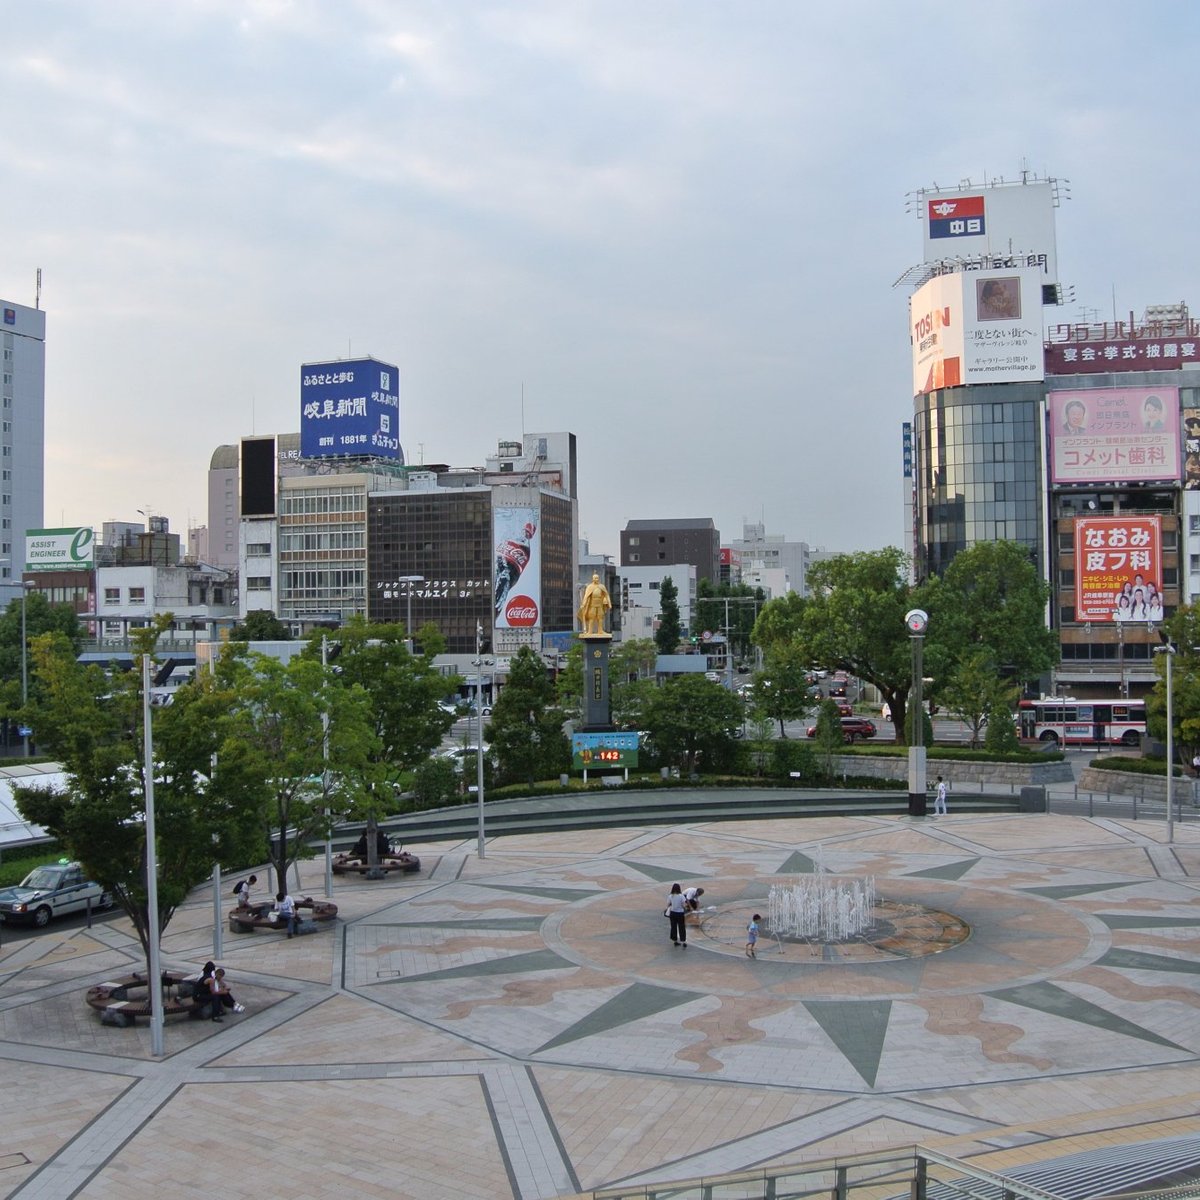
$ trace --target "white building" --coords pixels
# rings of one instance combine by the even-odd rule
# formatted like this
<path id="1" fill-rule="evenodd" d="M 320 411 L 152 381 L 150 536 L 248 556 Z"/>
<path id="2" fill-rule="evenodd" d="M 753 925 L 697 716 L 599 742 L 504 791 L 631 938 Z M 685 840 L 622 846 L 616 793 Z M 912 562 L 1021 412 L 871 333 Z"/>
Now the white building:
<path id="1" fill-rule="evenodd" d="M 194 646 L 195 642 L 218 638 L 222 628 L 228 629 L 238 615 L 236 574 L 204 564 L 181 564 L 98 565 L 96 575 L 98 631 L 101 645 L 124 643 L 130 629 L 145 626 L 158 614 L 173 613 L 173 624 L 160 641 L 160 649 Z"/>
<path id="2" fill-rule="evenodd" d="M 752 586 L 764 586 L 772 597 L 778 597 L 790 590 L 808 596 L 807 581 L 808 568 L 815 562 L 832 557 L 831 552 L 813 548 L 806 542 L 789 541 L 782 535 L 767 534 L 764 523 L 743 523 L 743 537 L 733 541 L 729 545 L 740 556 L 742 581 Z"/>
<path id="3" fill-rule="evenodd" d="M 0 583 L 20 578 L 24 556 L 26 531 L 44 527 L 45 360 L 45 312 L 8 301 L 0 301 L 0 504 L 0 560 Z"/>
<path id="4" fill-rule="evenodd" d="M 664 579 L 670 578 L 676 587 L 681 626 L 686 630 L 690 629 L 697 596 L 697 567 L 692 563 L 637 565 L 624 565 L 619 568 L 624 637 L 629 638 L 653 635 L 640 632 L 631 632 L 631 628 L 644 628 L 644 619 L 635 611 L 639 608 L 649 610 L 652 622 L 657 620 L 661 612 L 661 586 Z M 630 615 L 630 625 L 626 626 L 623 621 L 626 614 Z"/>

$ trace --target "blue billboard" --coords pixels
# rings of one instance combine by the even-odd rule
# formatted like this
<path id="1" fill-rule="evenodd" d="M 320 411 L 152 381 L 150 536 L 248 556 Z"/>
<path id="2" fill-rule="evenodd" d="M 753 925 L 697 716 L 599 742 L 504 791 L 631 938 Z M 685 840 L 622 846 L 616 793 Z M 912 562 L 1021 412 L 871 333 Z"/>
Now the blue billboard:
<path id="1" fill-rule="evenodd" d="M 368 358 L 302 365 L 301 371 L 301 456 L 308 458 L 339 456 L 371 456 L 397 460 L 401 458 L 399 435 L 399 372 L 397 367 Z"/>

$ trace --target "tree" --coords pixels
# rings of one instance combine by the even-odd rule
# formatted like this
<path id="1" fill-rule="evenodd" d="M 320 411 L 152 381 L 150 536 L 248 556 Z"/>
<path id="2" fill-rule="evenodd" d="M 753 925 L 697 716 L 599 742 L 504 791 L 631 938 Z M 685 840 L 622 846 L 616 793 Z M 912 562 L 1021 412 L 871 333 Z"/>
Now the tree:
<path id="1" fill-rule="evenodd" d="M 903 616 L 914 605 L 914 590 L 909 586 L 907 557 L 897 548 L 886 549 L 839 556 L 813 564 L 808 574 L 812 595 L 798 604 L 790 601 L 785 620 L 767 616 L 777 601 L 771 601 L 764 612 L 765 628 L 777 629 L 781 638 L 790 625 L 794 630 L 792 639 L 806 661 L 838 668 L 874 685 L 890 708 L 897 732 L 896 741 L 902 742 L 907 698 L 912 679 L 911 648 Z"/>
<path id="2" fill-rule="evenodd" d="M 0 711 L 8 717 L 15 716 L 21 706 L 22 644 L 22 601 L 18 598 L 11 601 L 0 616 Z M 27 643 L 44 634 L 56 635 L 65 639 L 77 654 L 82 639 L 82 627 L 72 606 L 64 603 L 51 604 L 43 593 L 30 589 L 25 599 L 25 631 Z M 30 670 L 31 658 L 27 649 L 25 658 L 27 689 L 32 694 L 40 684 Z"/>
<path id="3" fill-rule="evenodd" d="M 843 752 L 845 742 L 838 705 L 829 698 L 820 703 L 817 716 L 815 738 L 816 750 L 820 757 L 824 772 L 828 777 L 834 774 L 834 756 Z"/>
<path id="4" fill-rule="evenodd" d="M 1012 726 L 1011 711 L 1019 695 L 1019 689 L 1013 682 L 1000 678 L 989 651 L 980 649 L 964 658 L 943 682 L 939 690 L 939 697 L 946 710 L 963 721 L 968 727 L 970 734 L 970 748 L 978 748 L 982 729 L 992 720 L 993 714 L 1004 711 L 1008 726 Z"/>
<path id="5" fill-rule="evenodd" d="M 503 781 L 522 781 L 532 784 L 538 779 L 556 776 L 570 768 L 570 750 L 568 740 L 563 732 L 564 712 L 555 705 L 555 690 L 541 658 L 528 647 L 522 647 L 511 661 L 507 683 L 496 701 L 487 730 Z"/>
<path id="6" fill-rule="evenodd" d="M 783 643 L 772 649 L 767 655 L 764 670 L 755 677 L 753 705 L 779 723 L 779 737 L 786 738 L 785 721 L 799 718 L 807 711 L 810 701 L 805 657 L 798 645 Z"/>
<path id="7" fill-rule="evenodd" d="M 276 641 L 291 640 L 291 635 L 287 626 L 277 618 L 273 611 L 260 609 L 248 611 L 244 620 L 234 625 L 230 630 L 229 641 Z"/>
<path id="8" fill-rule="evenodd" d="M 456 689 L 460 681 L 440 675 L 429 656 L 408 654 L 406 628 L 399 624 L 368 624 L 364 617 L 355 615 L 336 632 L 338 650 L 334 678 L 343 687 L 362 690 L 367 699 L 367 711 L 373 734 L 365 760 L 366 770 L 353 792 L 354 803 L 348 814 L 366 821 L 369 875 L 378 867 L 377 833 L 379 820 L 395 809 L 401 777 L 430 756 L 454 722 L 454 714 L 445 712 L 437 703 L 449 689 Z M 305 654 L 320 658 L 320 634 L 311 640 Z"/>
<path id="9" fill-rule="evenodd" d="M 169 614 L 134 632 L 135 670 L 109 677 L 97 666 L 81 666 L 68 639 L 47 633 L 33 640 L 31 656 L 38 687 L 30 696 L 40 743 L 64 765 L 67 787 L 60 793 L 25 788 L 18 793 L 18 805 L 24 818 L 47 829 L 112 897 L 133 923 L 149 965 L 150 921 L 147 879 L 146 800 L 141 660 L 173 618 Z M 172 706 L 154 710 L 153 730 L 158 922 L 163 930 L 188 892 L 210 874 L 214 861 L 242 861 L 258 853 L 261 844 L 254 795 L 257 779 L 234 696 L 219 679 L 206 672 L 177 691 Z M 216 773 L 210 768 L 214 753 L 222 765 Z"/>
<path id="10" fill-rule="evenodd" d="M 583 643 L 577 640 L 572 644 L 565 657 L 565 663 L 558 672 L 555 681 L 555 686 L 558 703 L 565 713 L 572 717 L 578 717 L 583 711 Z"/>
<path id="11" fill-rule="evenodd" d="M 779 645 L 790 645 L 798 636 L 807 602 L 806 598 L 794 591 L 767 602 L 758 614 L 751 635 L 751 641 L 766 653 Z"/>
<path id="12" fill-rule="evenodd" d="M 1179 606 L 1163 627 L 1176 649 L 1172 663 L 1172 684 L 1173 748 L 1181 761 L 1187 764 L 1200 749 L 1200 625 L 1200 604 L 1193 603 Z M 1157 740 L 1165 742 L 1166 722 L 1165 653 L 1155 654 L 1156 684 L 1147 699 L 1147 729 Z"/>
<path id="13" fill-rule="evenodd" d="M 689 774 L 694 772 L 702 755 L 706 764 L 715 768 L 732 759 L 743 717 L 742 702 L 722 686 L 695 674 L 674 677 L 648 697 L 643 716 L 644 726 L 657 753 Z"/>
<path id="14" fill-rule="evenodd" d="M 309 841 L 325 835 L 335 817 L 369 805 L 369 789 L 382 779 L 377 771 L 379 750 L 370 709 L 370 698 L 361 686 L 340 684 L 333 669 L 310 657 L 299 655 L 286 664 L 233 642 L 216 663 L 217 680 L 237 695 L 237 717 L 250 761 L 246 769 L 254 781 L 250 790 L 258 811 L 261 833 L 268 841 L 268 856 L 282 887 L 291 863 L 306 853 Z M 224 769 L 218 760 L 218 776 Z"/>
<path id="15" fill-rule="evenodd" d="M 730 651 L 738 659 L 746 657 L 748 653 L 758 608 L 767 601 L 762 588 L 752 588 L 748 585 L 723 582 L 716 586 L 708 579 L 701 579 L 697 586 L 697 595 L 692 625 L 693 634 L 698 630 L 721 630 L 728 641 Z"/>
<path id="16" fill-rule="evenodd" d="M 942 684 L 954 674 L 958 664 L 977 651 L 984 651 L 997 672 L 1006 679 L 1020 683 L 1031 681 L 1050 669 L 1057 660 L 1059 649 L 1056 634 L 1046 626 L 1045 613 L 1050 596 L 1049 585 L 1040 577 L 1026 547 L 1014 541 L 980 542 L 956 554 L 941 578 L 931 578 L 922 589 L 922 606 L 931 614 L 925 649 L 925 671 L 934 679 L 933 690 L 940 700 Z"/>
<path id="17" fill-rule="evenodd" d="M 616 644 L 612 649 L 610 660 L 610 679 L 615 683 L 633 680 L 651 679 L 655 677 L 658 647 L 653 639 L 645 638 L 635 638 Z"/>
<path id="18" fill-rule="evenodd" d="M 660 589 L 660 611 L 659 624 L 654 636 L 659 653 L 666 655 L 676 653 L 682 637 L 682 631 L 677 588 L 672 578 L 668 576 L 663 578 Z"/>

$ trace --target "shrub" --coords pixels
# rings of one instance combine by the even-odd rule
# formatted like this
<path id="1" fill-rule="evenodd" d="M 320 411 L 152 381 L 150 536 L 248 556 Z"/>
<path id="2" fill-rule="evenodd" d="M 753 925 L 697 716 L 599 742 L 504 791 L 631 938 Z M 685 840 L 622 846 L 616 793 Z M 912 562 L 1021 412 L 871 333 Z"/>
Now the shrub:
<path id="1" fill-rule="evenodd" d="M 418 766 L 414 772 L 413 787 L 414 808 L 421 809 L 443 807 L 459 802 L 459 774 L 453 761 L 445 758 L 430 758 Z"/>
<path id="2" fill-rule="evenodd" d="M 772 743 L 771 758 L 771 772 L 774 777 L 782 781 L 791 781 L 793 772 L 798 775 L 798 782 L 811 783 L 821 777 L 817 756 L 809 745 L 791 740 L 779 740 Z M 838 736 L 841 737 L 839 721 Z"/>

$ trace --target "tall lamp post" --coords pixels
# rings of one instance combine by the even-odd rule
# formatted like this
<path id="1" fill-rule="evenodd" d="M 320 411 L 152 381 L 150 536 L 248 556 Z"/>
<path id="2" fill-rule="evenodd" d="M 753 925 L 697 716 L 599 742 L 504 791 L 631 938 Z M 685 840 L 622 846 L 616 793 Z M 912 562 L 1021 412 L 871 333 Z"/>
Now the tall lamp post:
<path id="1" fill-rule="evenodd" d="M 912 646 L 912 700 L 911 727 L 914 735 L 908 749 L 909 816 L 922 816 L 926 815 L 926 749 L 924 743 L 924 729 L 922 687 L 923 657 L 923 640 L 928 624 L 928 614 L 922 609 L 913 609 L 906 614 L 905 620 Z"/>
<path id="2" fill-rule="evenodd" d="M 1158 632 L 1163 645 L 1155 650 L 1166 655 L 1166 719 L 1167 723 L 1166 746 L 1167 768 L 1166 799 L 1167 821 L 1167 844 L 1173 844 L 1173 827 L 1174 819 L 1173 796 L 1174 758 L 1173 729 L 1173 693 L 1172 664 L 1177 649 L 1166 631 L 1160 628 Z"/>
<path id="3" fill-rule="evenodd" d="M 394 582 L 407 585 L 405 590 L 407 606 L 406 611 L 406 647 L 410 657 L 413 652 L 412 616 L 412 588 L 414 584 L 426 582 L 425 577 L 418 575 L 399 576 Z"/>
<path id="4" fill-rule="evenodd" d="M 477 737 L 476 755 L 478 819 L 477 848 L 478 858 L 486 858 L 485 849 L 484 780 L 482 690 L 482 672 L 484 663 L 482 653 L 482 623 L 477 621 L 476 642 L 476 703 Z"/>

